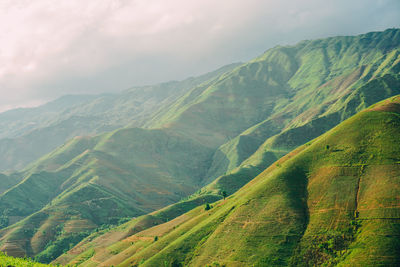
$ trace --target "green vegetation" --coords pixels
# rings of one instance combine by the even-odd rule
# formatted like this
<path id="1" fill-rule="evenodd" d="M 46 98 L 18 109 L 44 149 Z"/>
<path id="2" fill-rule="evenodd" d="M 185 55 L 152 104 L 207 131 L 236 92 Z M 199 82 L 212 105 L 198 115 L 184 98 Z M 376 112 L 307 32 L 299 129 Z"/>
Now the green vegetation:
<path id="1" fill-rule="evenodd" d="M 60 256 L 61 254 L 66 252 L 73 247 L 85 237 L 89 235 L 89 234 L 88 230 L 87 232 L 76 233 L 72 233 L 68 235 L 64 235 L 60 237 L 56 237 L 56 240 L 48 243 L 43 251 L 34 257 L 36 261 L 45 263 L 49 263 L 56 257 Z"/>
<path id="2" fill-rule="evenodd" d="M 112 227 L 105 229 L 101 229 L 97 230 L 71 250 L 57 259 L 56 263 L 66 264 L 70 262 L 73 264 L 85 264 L 89 265 L 94 264 L 94 258 L 104 261 L 113 256 L 118 254 L 130 245 L 139 246 L 149 244 L 161 235 L 166 230 L 163 228 L 172 228 L 181 222 L 181 219 L 174 219 L 197 207 L 206 203 L 210 203 L 220 199 L 220 196 L 206 195 L 208 196 L 201 196 L 187 200 L 181 201 L 157 211 L 131 220 L 117 227 Z M 147 236 L 146 230 L 158 225 L 163 225 L 162 230 Z M 146 233 L 145 237 L 132 238 L 131 236 L 139 233 Z M 82 251 L 82 253 L 77 253 L 74 251 Z M 96 251 L 92 249 L 97 248 Z"/>
<path id="3" fill-rule="evenodd" d="M 400 209 L 398 204 L 400 168 L 400 95 L 382 102 L 347 120 L 325 134 L 293 151 L 281 159 L 227 199 L 215 202 L 212 209 L 206 210 L 202 207 L 198 207 L 170 222 L 150 228 L 126 238 L 125 246 L 121 247 L 120 252 L 108 258 L 106 263 L 122 266 L 203 266 L 211 265 L 230 266 L 321 266 L 345 266 L 368 265 L 397 266 L 400 262 L 398 251 L 400 242 L 397 237 L 400 230 Z M 157 233 L 158 242 L 141 241 Z M 132 243 L 126 240 L 138 240 Z M 330 149 L 325 149 L 329 143 Z"/>
<path id="4" fill-rule="evenodd" d="M 400 37 L 399 30 L 388 30 L 384 32 L 370 33 L 354 37 L 338 37 L 302 42 L 295 46 L 285 47 L 280 46 L 269 50 L 263 55 L 222 76 L 218 82 L 203 88 L 199 93 L 198 88 L 170 107 L 170 112 L 165 112 L 162 117 L 154 117 L 153 123 L 166 125 L 204 141 L 206 130 L 212 129 L 213 141 L 223 138 L 225 142 L 216 150 L 204 184 L 214 184 L 204 189 L 203 193 L 225 190 L 230 194 L 238 189 L 275 161 L 293 149 L 319 136 L 346 119 L 372 104 L 400 93 L 400 77 L 399 73 L 400 55 Z M 188 120 L 196 121 L 196 125 L 187 128 Z M 179 109 L 183 114 L 177 116 Z"/>
<path id="5" fill-rule="evenodd" d="M 0 266 L 15 267 L 39 267 L 54 266 L 52 265 L 42 264 L 34 261 L 28 258 L 16 258 L 8 256 L 5 254 L 1 252 L 0 253 Z"/>
<path id="6" fill-rule="evenodd" d="M 38 137 L 48 139 L 49 145 L 59 144 L 68 137 L 65 129 L 84 129 L 83 135 L 119 129 L 90 137 L 76 137 L 31 164 L 19 173 L 8 173 L 0 178 L 6 182 L 0 186 L 0 249 L 16 256 L 27 255 L 48 262 L 77 243 L 71 250 L 60 257 L 60 262 L 93 263 L 91 258 L 120 262 L 121 252 L 134 256 L 133 262 L 163 263 L 223 264 L 228 259 L 220 259 L 213 254 L 214 262 L 201 259 L 195 255 L 220 252 L 234 262 L 250 255 L 249 251 L 230 251 L 228 245 L 235 242 L 245 247 L 247 243 L 257 243 L 268 258 L 248 257 L 251 262 L 259 264 L 285 264 L 295 260 L 292 251 L 298 251 L 298 255 L 309 255 L 307 243 L 303 245 L 301 230 L 306 226 L 306 177 L 314 171 L 308 164 L 299 164 L 288 168 L 285 160 L 277 160 L 286 155 L 286 159 L 296 156 L 292 149 L 305 144 L 304 149 L 314 147 L 314 139 L 358 112 L 383 99 L 400 93 L 400 30 L 391 29 L 386 31 L 351 37 L 339 37 L 301 42 L 295 46 L 275 47 L 252 61 L 240 65 L 233 65 L 201 77 L 149 87 L 132 88 L 117 96 L 102 96 L 79 104 L 67 103 L 63 112 L 67 117 L 44 115 L 48 124 L 14 139 L 28 149 L 35 146 L 28 146 L 18 138 L 25 138 L 36 145 L 42 144 Z M 252 235 L 237 242 L 226 233 L 227 243 L 219 249 L 208 243 L 222 224 L 232 224 L 231 233 L 241 226 L 230 216 L 246 205 L 253 206 L 251 198 L 244 200 L 233 194 L 275 162 L 272 168 L 277 176 L 269 178 L 268 190 L 258 184 L 261 201 L 251 214 L 244 212 L 243 216 L 260 220 L 245 226 L 266 236 L 267 249 Z M 342 155 L 353 144 L 338 145 L 332 140 L 321 145 L 316 154 L 322 159 Z M 179 257 L 167 258 L 162 253 L 153 258 L 155 250 L 173 251 L 186 236 L 180 225 L 185 223 L 190 237 Z M 318 239 L 326 249 L 318 253 L 332 259 L 329 242 L 355 243 L 347 236 L 341 241 L 330 237 Z M 376 150 L 360 151 L 364 158 L 381 162 L 381 152 Z M 283 220 L 293 218 L 292 223 L 277 229 L 276 214 Z M 255 226 L 264 221 L 272 221 L 276 224 L 262 231 Z M 15 147 L 10 142 L 12 149 L 0 150 L 8 158 L 19 158 L 9 154 Z M 351 164 L 354 155 L 350 153 L 343 161 L 343 167 Z M 204 211 L 204 205 L 224 198 L 210 209 Z M 122 218 L 134 218 L 115 228 Z M 63 137 L 55 143 L 50 134 Z M 197 206 L 197 213 L 183 214 Z M 101 242 L 103 236 L 110 238 L 109 242 Z M 75 130 L 67 130 L 68 134 L 76 135 Z M 100 243 L 102 249 L 92 251 Z M 331 230 L 330 235 L 336 237 L 336 232 Z M 176 203 L 165 210 L 161 208 Z M 281 233 L 278 238 L 271 233 Z M 293 176 L 287 181 L 287 173 Z M 167 234 L 176 233 L 167 239 Z M 156 235 L 160 240 L 153 242 Z M 15 132 L 22 130 L 16 126 Z M 362 172 L 369 170 L 367 165 Z"/>
<path id="7" fill-rule="evenodd" d="M 39 255 L 37 259 L 46 262 L 53 260 L 72 244 L 74 245 L 87 235 L 82 233 L 93 230 L 103 225 L 115 225 L 121 218 L 134 217 L 148 213 L 173 203 L 194 192 L 198 187 L 212 153 L 210 149 L 191 140 L 163 130 L 148 130 L 136 128 L 127 128 L 97 137 L 88 141 L 81 138 L 75 139 L 52 153 L 41 159 L 28 170 L 26 178 L 16 186 L 0 195 L 0 208 L 14 207 L 8 213 L 8 218 L 21 218 L 21 220 L 0 231 L 0 246 L 11 254 L 16 255 L 26 254 L 30 256 Z M 61 232 L 55 229 L 61 226 Z M 74 153 L 79 155 L 72 157 Z"/>
<path id="8" fill-rule="evenodd" d="M 222 194 L 224 201 L 227 196 L 227 193 L 224 189 L 221 193 L 221 196 Z"/>

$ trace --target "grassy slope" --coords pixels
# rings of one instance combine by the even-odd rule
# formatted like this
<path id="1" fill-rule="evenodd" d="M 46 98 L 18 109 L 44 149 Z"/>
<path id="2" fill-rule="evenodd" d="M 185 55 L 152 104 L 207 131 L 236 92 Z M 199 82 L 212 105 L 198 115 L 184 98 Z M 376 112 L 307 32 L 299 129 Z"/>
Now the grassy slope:
<path id="1" fill-rule="evenodd" d="M 132 235 L 142 232 L 157 225 L 166 223 L 170 225 L 172 221 L 176 218 L 200 205 L 204 205 L 206 203 L 212 203 L 222 198 L 219 196 L 206 195 L 208 196 L 200 196 L 196 198 L 176 203 L 155 212 L 136 218 L 124 224 L 117 227 L 93 233 L 72 249 L 58 258 L 54 263 L 61 264 L 65 264 L 69 263 L 74 264 L 78 264 L 91 265 L 95 266 L 100 263 L 105 262 L 114 255 L 128 247 L 130 243 L 127 239 L 132 239 Z M 155 235 L 147 236 L 143 243 L 145 244 L 149 241 L 153 241 Z"/>
<path id="2" fill-rule="evenodd" d="M 340 108 L 334 107 L 332 113 L 326 112 L 318 117 L 312 118 L 304 124 L 296 125 L 296 118 L 292 123 L 297 126 L 288 127 L 278 134 L 274 135 L 263 142 L 252 155 L 246 158 L 249 153 L 240 147 L 252 152 L 255 146 L 252 146 L 255 139 L 259 140 L 260 131 L 263 132 L 263 129 L 258 129 L 266 126 L 262 123 L 247 130 L 232 141 L 224 144 L 214 156 L 214 160 L 209 172 L 209 178 L 217 176 L 214 171 L 219 168 L 220 176 L 215 179 L 208 179 L 211 183 L 200 191 L 201 194 L 214 193 L 225 191 L 231 194 L 237 190 L 275 161 L 293 149 L 322 134 L 350 116 L 363 109 L 369 104 L 383 99 L 400 93 L 400 75 L 393 72 L 397 71 L 398 65 L 391 69 L 393 74 L 374 79 L 362 85 L 353 91 L 345 100 L 339 99 L 341 103 Z M 218 156 L 230 164 L 226 167 L 222 167 L 220 162 Z M 229 147 L 231 150 L 221 157 L 221 151 Z M 239 144 L 233 143 L 239 140 Z"/>
<path id="3" fill-rule="evenodd" d="M 317 40 L 290 48 L 285 47 L 276 49 L 297 50 L 296 57 L 300 58 L 302 63 L 295 74 L 288 82 L 297 92 L 286 102 L 278 103 L 274 109 L 272 116 L 248 129 L 219 148 L 215 154 L 213 162 L 208 174 L 209 182 L 220 176 L 214 184 L 202 192 L 223 190 L 233 192 L 250 180 L 245 178 L 240 181 L 240 177 L 253 177 L 282 156 L 293 149 L 322 134 L 344 120 L 372 104 L 389 97 L 400 93 L 400 52 L 398 48 L 400 35 L 398 31 L 389 31 L 382 33 L 372 33 L 355 37 L 342 37 Z M 270 57 L 271 50 L 255 61 L 264 61 Z M 326 57 L 324 61 L 316 61 L 312 65 L 310 61 L 320 57 Z M 310 65 L 313 66 L 313 72 L 309 72 Z M 298 90 L 298 86 L 305 89 Z"/>
<path id="4" fill-rule="evenodd" d="M 178 266 L 182 265 L 201 266 L 208 264 L 224 264 L 231 266 L 255 265 L 255 266 L 278 265 L 290 265 L 337 264 L 347 266 L 363 266 L 370 265 L 395 266 L 400 263 L 398 252 L 399 244 L 398 236 L 400 229 L 399 189 L 400 165 L 400 97 L 394 97 L 378 104 L 347 120 L 327 133 L 293 151 L 263 172 L 243 188 L 227 199 L 215 203 L 211 210 L 205 211 L 203 207 L 199 207 L 177 219 L 170 225 L 160 225 L 136 234 L 125 240 L 125 246 L 119 245 L 121 251 L 108 260 L 109 264 L 156 266 Z M 151 239 L 157 232 L 160 236 L 157 242 Z"/>

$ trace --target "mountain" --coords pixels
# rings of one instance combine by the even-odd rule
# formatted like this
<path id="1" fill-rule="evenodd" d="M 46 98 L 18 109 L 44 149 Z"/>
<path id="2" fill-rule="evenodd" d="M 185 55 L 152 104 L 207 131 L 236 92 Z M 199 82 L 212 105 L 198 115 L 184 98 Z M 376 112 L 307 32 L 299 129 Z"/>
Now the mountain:
<path id="1" fill-rule="evenodd" d="M 282 156 L 299 146 L 322 134 L 354 114 L 383 99 L 400 93 L 400 30 L 392 29 L 384 31 L 349 37 L 339 37 L 301 42 L 294 46 L 279 46 L 269 50 L 259 57 L 193 86 L 182 90 L 180 96 L 174 96 L 175 100 L 162 105 L 143 122 L 143 128 L 126 127 L 91 137 L 77 137 L 33 163 L 18 173 L 7 173 L 4 179 L 12 180 L 0 195 L 0 207 L 2 222 L 0 233 L 0 249 L 16 256 L 35 256 L 43 262 L 49 262 L 73 246 L 91 233 L 155 211 L 174 203 L 170 208 L 177 217 L 182 213 L 181 205 L 186 207 L 222 198 L 223 191 L 230 196 Z M 130 105 L 116 105 L 115 110 L 122 110 Z M 157 224 L 164 223 L 164 217 L 151 222 Z M 167 216 L 168 220 L 173 220 L 175 216 Z M 190 202 L 177 202 L 182 199 Z"/>
<path id="2" fill-rule="evenodd" d="M 259 90 L 265 90 L 264 95 L 246 101 L 251 104 L 241 103 L 239 108 L 225 109 L 229 103 L 224 103 L 224 96 L 230 93 L 212 94 L 208 99 L 205 95 L 209 89 L 193 100 L 193 104 L 182 105 L 183 101 L 179 102 L 170 108 L 173 114 L 182 106 L 186 117 L 194 116 L 189 120 L 196 120 L 196 128 L 180 127 L 178 122 L 183 118 L 170 116 L 165 111 L 159 125 L 168 125 L 169 119 L 174 126 L 194 136 L 201 134 L 201 130 L 196 130 L 205 118 L 218 114 L 221 118 L 216 125 L 230 123 L 223 130 L 247 121 L 241 115 L 257 109 L 252 103 L 264 99 L 267 107 L 271 88 L 265 80 L 275 79 L 287 71 L 292 70 L 293 75 L 287 72 L 287 82 L 275 83 L 281 93 L 290 90 L 289 97 L 285 98 L 284 93 L 273 103 L 274 107 L 271 115 L 232 138 L 228 137 L 229 141 L 220 146 L 214 156 L 212 165 L 207 174 L 208 182 L 213 184 L 202 190 L 202 193 L 226 191 L 230 193 L 234 192 L 279 158 L 298 146 L 322 134 L 345 119 L 375 102 L 399 93 L 399 30 L 388 30 L 380 33 L 370 33 L 354 37 L 337 37 L 311 41 L 305 41 L 293 47 L 277 47 L 268 51 L 260 57 L 221 77 L 217 87 L 222 90 L 233 90 L 229 84 L 230 80 L 248 81 L 241 86 L 236 83 L 238 93 L 247 92 L 247 84 L 260 83 Z M 280 71 L 269 73 L 265 71 L 271 63 Z M 242 108 L 247 109 L 239 114 L 231 112 Z M 221 105 L 211 104 L 219 98 Z M 208 129 L 214 127 L 212 123 L 203 127 Z M 195 94 L 194 90 L 185 100 Z M 207 114 L 202 115 L 196 108 Z M 232 123 L 236 118 L 240 123 Z M 267 89 L 261 88 L 263 84 Z M 214 132 L 219 130 L 213 128 Z"/>
<path id="3" fill-rule="evenodd" d="M 256 151 L 265 140 L 279 133 L 304 126 L 319 119 L 325 125 L 323 129 L 315 129 L 311 136 L 303 135 L 300 143 L 292 140 L 282 148 L 287 152 L 299 145 L 316 137 L 335 125 L 359 111 L 376 102 L 399 93 L 399 56 L 400 30 L 395 29 L 382 32 L 377 32 L 351 37 L 338 37 L 302 42 L 294 46 L 276 47 L 267 51 L 259 57 L 223 75 L 210 86 L 205 86 L 193 89 L 146 124 L 150 127 L 169 127 L 186 135 L 214 146 L 221 146 L 216 153 L 214 165 L 209 174 L 214 178 L 231 170 Z"/>
<path id="4" fill-rule="evenodd" d="M 211 80 L 239 65 L 239 63 L 234 63 L 209 73 L 196 77 L 192 77 L 182 81 L 175 81 L 149 86 L 134 87 L 117 94 L 89 95 L 75 95 L 65 96 L 36 108 L 28 108 L 12 110 L 0 114 L 0 171 L 13 170 L 21 170 L 28 164 L 45 155 L 72 138 L 78 136 L 94 135 L 114 130 L 125 126 L 140 127 L 160 108 L 173 102 L 188 90 L 206 81 Z"/>
<path id="5" fill-rule="evenodd" d="M 74 258 L 71 262 L 91 267 L 98 259 L 105 260 L 99 266 L 209 266 L 318 266 L 322 265 L 355 266 L 398 266 L 400 262 L 398 251 L 400 244 L 398 237 L 400 230 L 399 186 L 400 168 L 400 95 L 381 102 L 345 121 L 325 134 L 305 144 L 283 157 L 230 197 L 215 203 L 208 209 L 201 206 L 166 223 L 117 239 L 114 230 L 109 231 L 106 239 L 98 235 L 95 240 L 115 240 L 100 249 L 93 244 L 85 244 L 87 251 L 80 251 L 78 246 L 59 259 Z"/>

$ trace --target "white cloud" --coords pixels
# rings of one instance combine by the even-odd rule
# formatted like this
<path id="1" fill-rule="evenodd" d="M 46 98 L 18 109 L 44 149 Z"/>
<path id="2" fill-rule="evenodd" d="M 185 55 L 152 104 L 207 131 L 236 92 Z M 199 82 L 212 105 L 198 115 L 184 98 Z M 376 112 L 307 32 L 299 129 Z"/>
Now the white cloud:
<path id="1" fill-rule="evenodd" d="M 1 0 L 0 8 L 0 110 L 20 105 L 32 105 L 66 93 L 93 92 L 119 90 L 138 83 L 150 83 L 179 78 L 209 70 L 225 63 L 248 59 L 277 44 L 290 43 L 304 39 L 340 34 L 355 34 L 399 25 L 400 3 L 396 0 L 356 0 L 352 1 L 336 0 L 323 1 L 317 0 L 213 0 L 130 0 L 36 0 Z"/>

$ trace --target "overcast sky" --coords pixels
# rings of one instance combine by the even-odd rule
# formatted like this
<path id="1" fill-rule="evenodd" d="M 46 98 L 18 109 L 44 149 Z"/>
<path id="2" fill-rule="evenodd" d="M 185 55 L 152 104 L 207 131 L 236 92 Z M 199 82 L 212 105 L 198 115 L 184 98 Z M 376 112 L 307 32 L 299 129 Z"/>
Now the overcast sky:
<path id="1" fill-rule="evenodd" d="M 248 60 L 279 44 L 292 44 L 304 39 L 341 35 L 352 35 L 394 27 L 400 27 L 400 0 L 394 0 L 168 0 L 35 0 L 0 0 L 0 111 L 16 107 L 37 105 L 65 94 L 112 92 L 117 92 L 135 85 L 150 84 L 164 81 L 181 79 L 207 72 L 229 63 Z"/>

